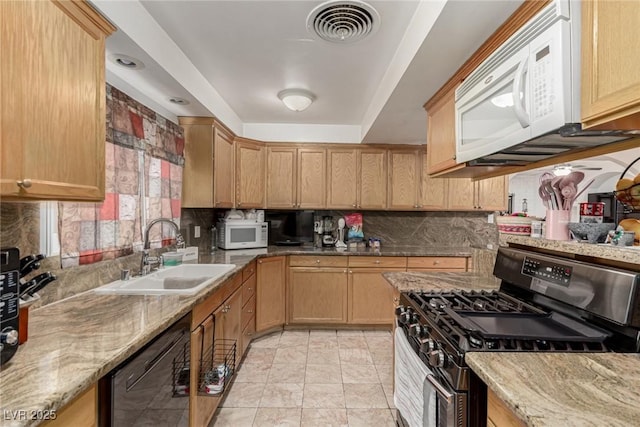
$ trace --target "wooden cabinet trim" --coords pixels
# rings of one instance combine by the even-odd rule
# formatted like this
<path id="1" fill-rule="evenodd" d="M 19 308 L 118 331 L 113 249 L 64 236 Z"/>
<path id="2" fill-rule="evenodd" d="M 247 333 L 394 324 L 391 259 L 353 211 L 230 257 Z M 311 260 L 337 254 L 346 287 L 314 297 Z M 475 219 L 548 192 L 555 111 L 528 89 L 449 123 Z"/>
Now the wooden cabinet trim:
<path id="1" fill-rule="evenodd" d="M 56 419 L 44 421 L 42 425 L 48 427 L 63 427 L 67 426 L 82 427 L 94 427 L 98 425 L 98 394 L 95 382 L 85 391 L 72 401 L 56 412 Z"/>
<path id="2" fill-rule="evenodd" d="M 515 415 L 507 406 L 495 393 L 490 387 L 487 391 L 487 417 L 489 422 L 497 426 L 504 427 L 525 427 L 526 424 Z"/>
<path id="3" fill-rule="evenodd" d="M 407 268 L 407 257 L 379 256 L 348 256 L 348 266 L 351 268 L 360 268 L 364 267 L 371 268 Z"/>

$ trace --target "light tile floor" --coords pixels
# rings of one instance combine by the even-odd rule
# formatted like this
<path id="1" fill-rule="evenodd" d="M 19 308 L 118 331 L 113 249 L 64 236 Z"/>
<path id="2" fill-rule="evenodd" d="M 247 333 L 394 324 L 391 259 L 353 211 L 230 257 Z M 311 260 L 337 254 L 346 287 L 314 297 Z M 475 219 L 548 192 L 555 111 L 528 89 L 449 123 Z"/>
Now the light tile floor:
<path id="1" fill-rule="evenodd" d="M 230 389 L 210 425 L 215 427 L 270 426 L 345 426 L 382 427 L 395 425 L 392 383 L 392 334 L 388 331 L 330 330 L 295 330 L 274 333 L 253 341 Z"/>

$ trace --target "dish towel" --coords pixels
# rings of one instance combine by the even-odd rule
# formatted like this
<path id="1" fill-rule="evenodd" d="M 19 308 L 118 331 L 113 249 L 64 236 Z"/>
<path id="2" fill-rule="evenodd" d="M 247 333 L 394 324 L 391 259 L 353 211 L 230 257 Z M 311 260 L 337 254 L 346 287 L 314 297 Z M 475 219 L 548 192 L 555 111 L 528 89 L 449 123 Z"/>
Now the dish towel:
<path id="1" fill-rule="evenodd" d="M 432 374 L 430 370 L 413 350 L 401 328 L 396 327 L 395 332 L 395 363 L 394 404 L 401 414 L 408 422 L 410 427 L 436 427 L 436 392 L 426 379 L 427 375 Z"/>

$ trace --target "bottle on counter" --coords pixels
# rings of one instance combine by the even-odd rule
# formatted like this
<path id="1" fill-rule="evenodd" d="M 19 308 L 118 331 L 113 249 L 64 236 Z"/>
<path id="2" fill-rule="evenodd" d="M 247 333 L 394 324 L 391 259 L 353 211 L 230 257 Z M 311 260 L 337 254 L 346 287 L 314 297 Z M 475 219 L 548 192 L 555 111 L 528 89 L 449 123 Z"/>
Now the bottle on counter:
<path id="1" fill-rule="evenodd" d="M 212 225 L 211 230 L 211 249 L 210 247 L 211 252 L 213 252 L 217 250 L 217 230 L 215 226 L 216 225 Z"/>

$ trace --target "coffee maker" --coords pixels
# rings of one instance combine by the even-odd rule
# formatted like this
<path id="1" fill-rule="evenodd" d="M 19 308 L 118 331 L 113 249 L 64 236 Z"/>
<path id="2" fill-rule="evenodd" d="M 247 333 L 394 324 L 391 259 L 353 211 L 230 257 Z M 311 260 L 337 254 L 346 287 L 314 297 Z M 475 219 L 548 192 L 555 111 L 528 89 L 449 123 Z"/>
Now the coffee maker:
<path id="1" fill-rule="evenodd" d="M 323 216 L 323 224 L 322 247 L 332 247 L 335 242 L 333 235 L 334 226 L 333 221 L 333 216 Z"/>

